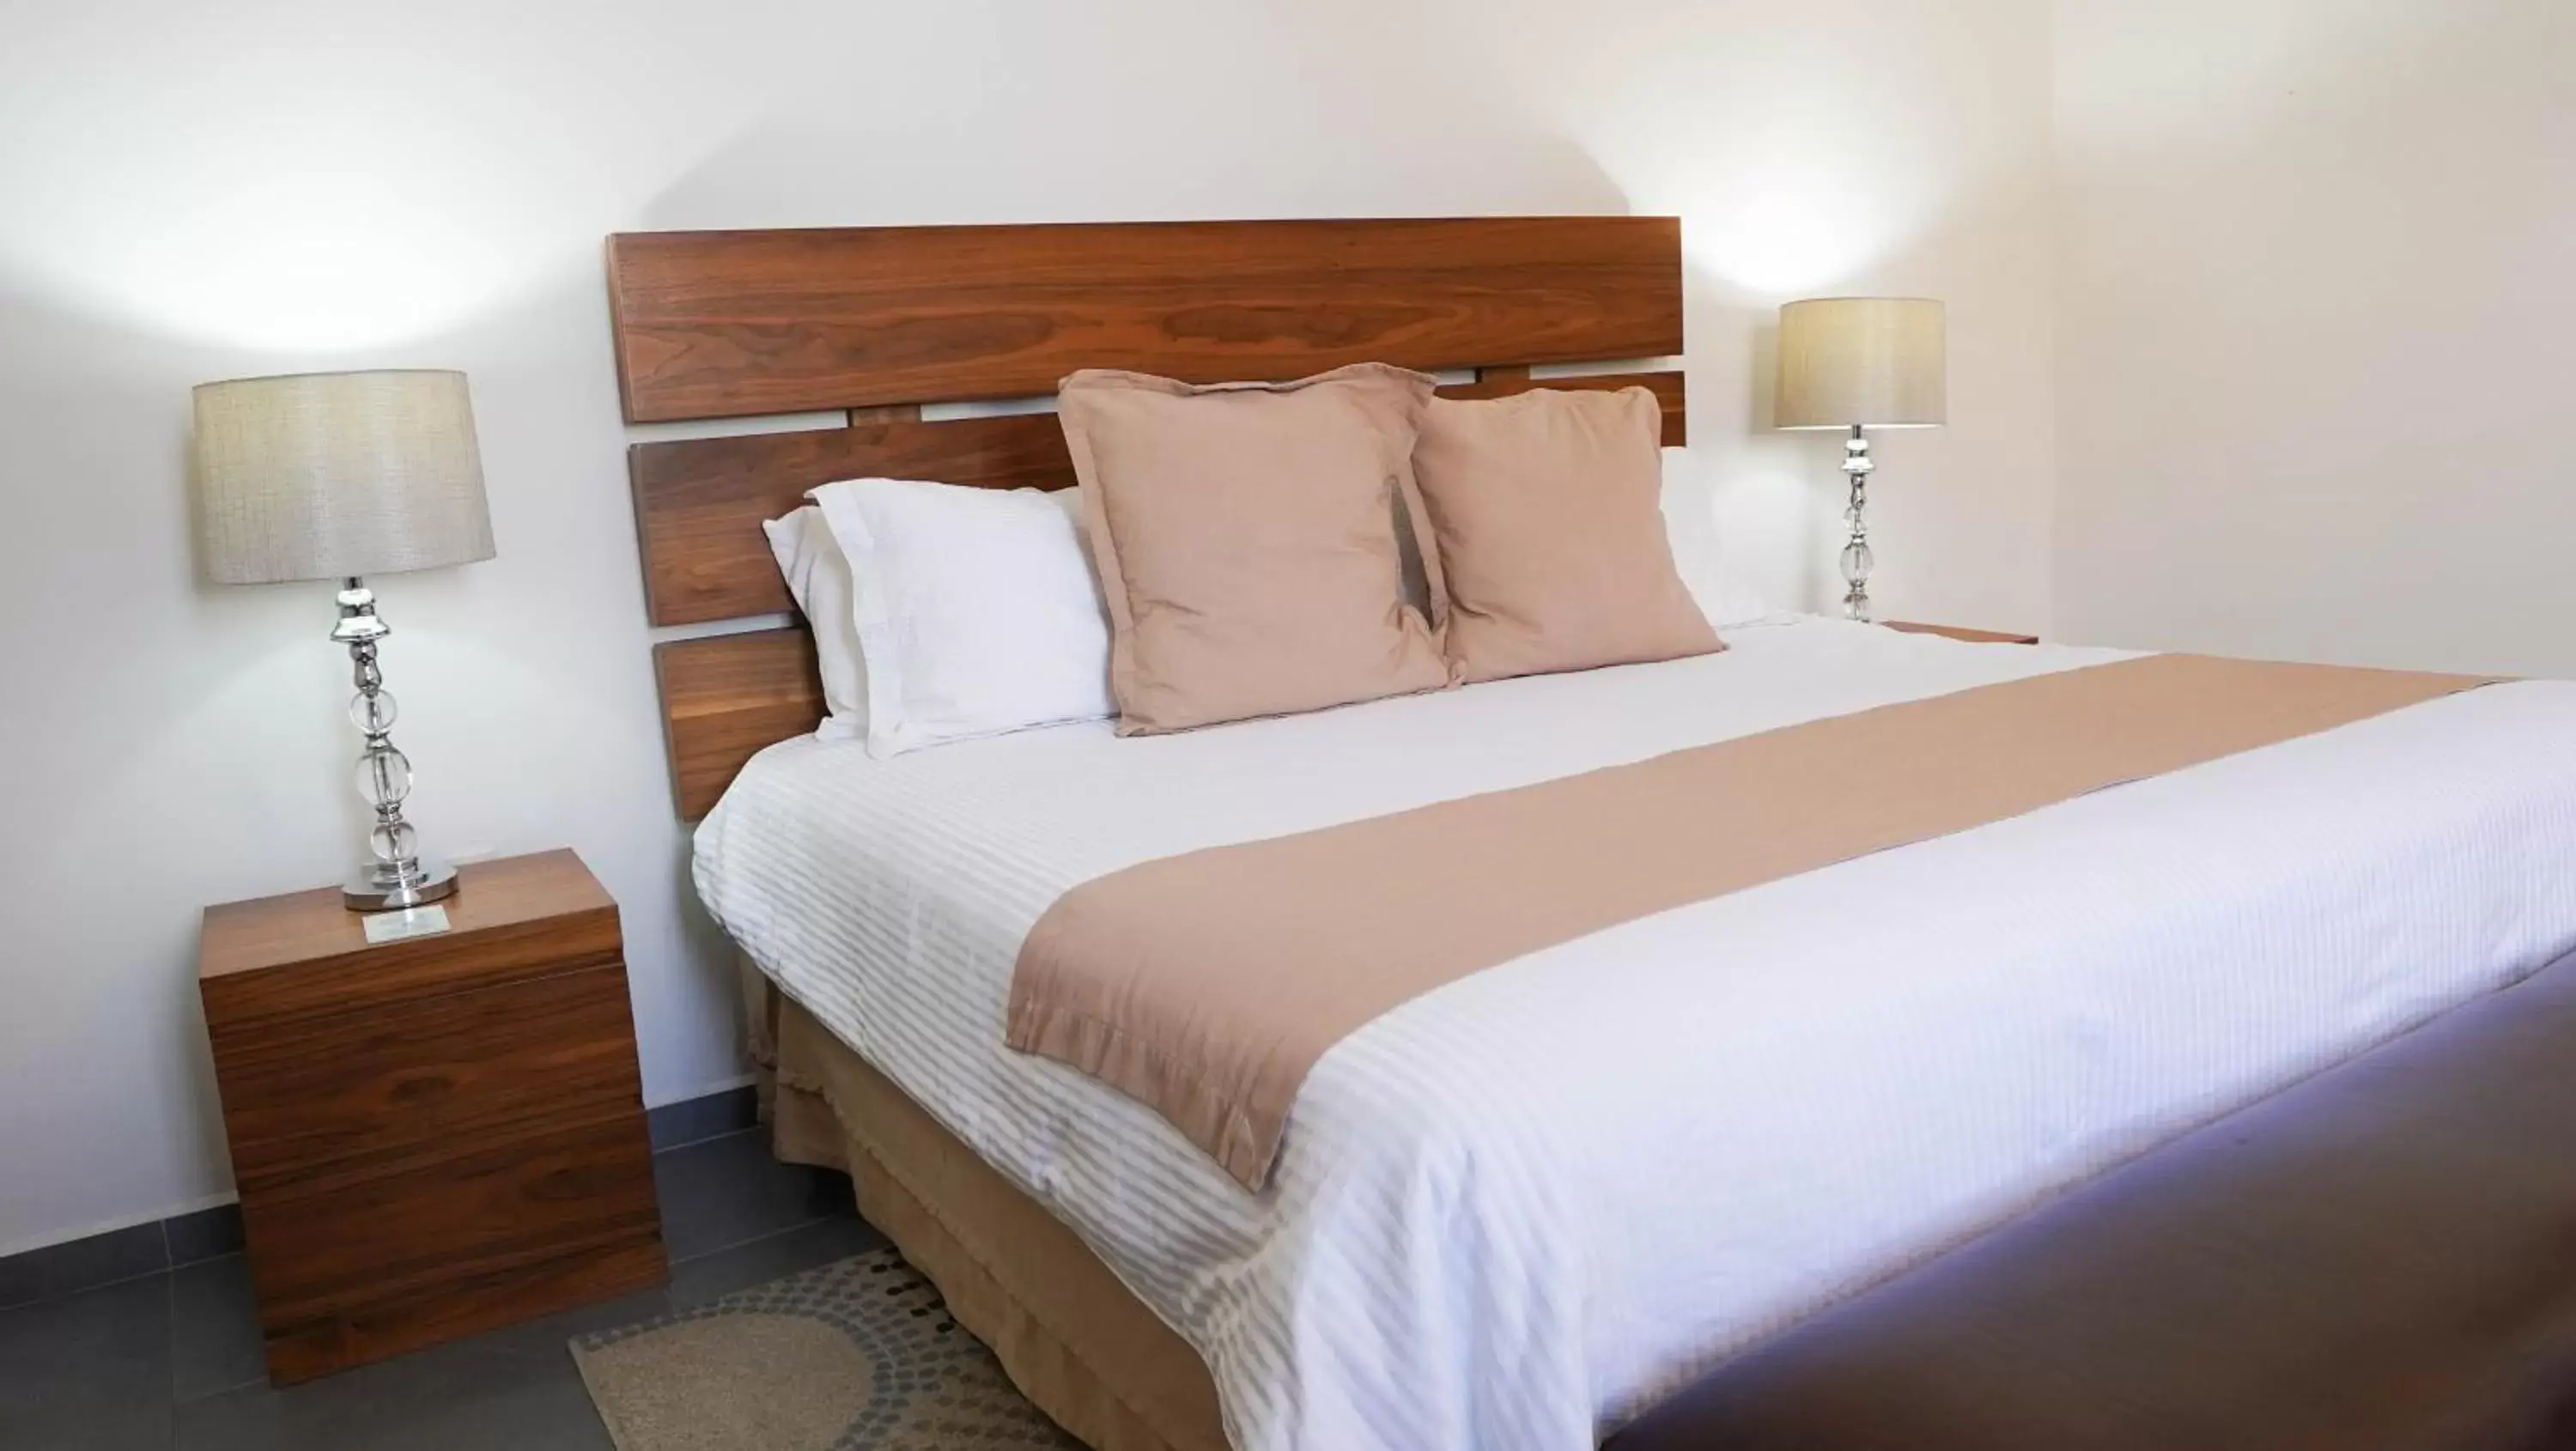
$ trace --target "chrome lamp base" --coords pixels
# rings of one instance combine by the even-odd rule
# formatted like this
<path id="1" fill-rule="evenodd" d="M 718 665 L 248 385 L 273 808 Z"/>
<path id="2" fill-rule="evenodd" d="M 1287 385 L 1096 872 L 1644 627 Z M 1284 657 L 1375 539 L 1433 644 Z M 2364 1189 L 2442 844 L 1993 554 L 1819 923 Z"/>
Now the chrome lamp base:
<path id="1" fill-rule="evenodd" d="M 415 859 L 411 864 L 413 870 L 407 877 L 394 874 L 383 862 L 354 872 L 343 884 L 344 904 L 352 911 L 371 912 L 405 909 L 449 898 L 457 891 L 457 872 L 451 865 L 427 859 Z"/>
<path id="2" fill-rule="evenodd" d="M 447 864 L 423 860 L 416 852 L 416 831 L 404 818 L 401 808 L 414 782 L 408 758 L 392 744 L 389 733 L 397 714 L 394 697 L 383 689 L 377 645 L 391 630 L 376 614 L 374 597 L 359 578 L 349 577 L 336 597 L 340 616 L 331 638 L 350 649 L 356 693 L 349 705 L 350 718 L 366 737 L 356 772 L 356 786 L 376 816 L 369 838 L 373 860 L 343 883 L 344 903 L 352 910 L 364 912 L 404 909 L 444 899 L 457 891 L 457 872 Z"/>
<path id="3" fill-rule="evenodd" d="M 1845 516 L 1850 536 L 1837 564 L 1848 589 L 1843 602 L 1845 617 L 1856 622 L 1872 621 L 1872 606 L 1867 583 L 1875 564 L 1874 553 L 1869 545 L 1865 516 L 1867 483 L 1875 468 L 1863 426 L 1853 425 L 1845 446 L 1847 452 L 1842 467 L 1849 481 L 1849 501 Z"/>

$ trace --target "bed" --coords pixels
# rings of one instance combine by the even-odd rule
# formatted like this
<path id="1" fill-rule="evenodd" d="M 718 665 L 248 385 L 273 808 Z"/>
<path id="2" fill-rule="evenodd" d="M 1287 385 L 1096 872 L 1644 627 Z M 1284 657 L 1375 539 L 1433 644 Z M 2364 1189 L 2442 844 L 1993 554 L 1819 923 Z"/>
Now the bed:
<path id="1" fill-rule="evenodd" d="M 809 648 L 796 624 L 664 643 L 658 655 L 680 809 L 696 816 L 699 892 L 741 950 L 782 1154 L 849 1168 L 867 1209 L 1048 1413 L 1097 1447 L 1582 1447 L 1730 1354 L 2188 1129 L 2526 976 L 2576 947 L 2576 686 L 2495 684 L 1626 923 L 1464 978 L 1375 1019 L 1324 1056 L 1298 1096 L 1275 1174 L 1251 1192 L 1139 1103 L 1001 1042 L 1013 957 L 1041 912 L 1070 887 L 1134 862 L 1349 822 L 1884 706 L 2114 662 L 2117 652 L 1967 644 L 1799 618 L 1732 629 L 1719 656 L 1518 680 L 1164 737 L 1119 740 L 1102 724 L 1062 726 L 885 759 L 805 738 L 817 711 Z M 637 422 L 850 407 L 846 427 L 636 445 L 633 463 L 650 607 L 663 626 L 754 616 L 784 604 L 755 527 L 811 485 L 860 472 L 1061 486 L 1064 464 L 1045 417 L 922 418 L 917 405 L 1035 392 L 1071 362 L 1145 366 L 1200 379 L 1289 376 L 1363 357 L 1476 371 L 1459 391 L 1531 387 L 1529 365 L 1679 352 L 1678 228 L 1654 218 L 651 235 L 615 239 L 610 259 L 627 414 Z M 1654 376 L 1677 442 L 1681 380 Z"/>

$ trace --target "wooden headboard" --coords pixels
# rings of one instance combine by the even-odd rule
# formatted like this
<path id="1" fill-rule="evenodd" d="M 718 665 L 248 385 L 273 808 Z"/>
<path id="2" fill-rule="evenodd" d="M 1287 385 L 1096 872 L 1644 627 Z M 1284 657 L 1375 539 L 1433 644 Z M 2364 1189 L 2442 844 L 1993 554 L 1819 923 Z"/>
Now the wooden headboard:
<path id="1" fill-rule="evenodd" d="M 1359 360 L 1476 373 L 1444 396 L 1498 396 L 1534 387 L 1649 386 L 1660 398 L 1667 445 L 1684 442 L 1682 374 L 1659 372 L 1532 379 L 1530 366 L 1668 357 L 1683 351 L 1680 224 L 1671 218 L 1570 217 L 1041 225 L 618 234 L 609 239 L 608 270 L 621 398 L 631 424 L 846 410 L 845 427 L 632 444 L 630 470 L 651 624 L 698 625 L 793 611 L 759 525 L 792 510 L 809 487 L 853 476 L 913 477 L 974 486 L 1062 488 L 1074 482 L 1057 420 L 1049 413 L 923 420 L 922 405 L 1041 396 L 1077 367 L 1129 367 L 1195 381 L 1293 378 Z M 754 751 L 815 726 L 823 709 L 810 638 L 801 624 L 661 642 L 654 652 L 677 806 L 684 819 L 702 816 Z"/>

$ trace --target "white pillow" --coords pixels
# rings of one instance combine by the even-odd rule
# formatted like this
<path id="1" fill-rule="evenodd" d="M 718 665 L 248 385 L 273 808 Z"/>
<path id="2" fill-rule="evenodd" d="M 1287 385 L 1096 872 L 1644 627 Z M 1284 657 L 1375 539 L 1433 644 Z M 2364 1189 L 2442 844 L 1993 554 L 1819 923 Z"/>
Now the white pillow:
<path id="1" fill-rule="evenodd" d="M 870 755 L 884 757 L 925 746 L 1053 723 L 1106 718 L 1115 712 L 1108 687 L 1109 629 L 1104 602 L 1076 522 L 1077 491 L 993 490 L 915 481 L 865 479 L 827 484 L 810 492 L 848 564 L 856 590 L 855 619 L 865 666 L 865 741 Z"/>
<path id="2" fill-rule="evenodd" d="M 787 587 L 811 627 L 828 714 L 815 733 L 821 739 L 860 739 L 866 734 L 866 670 L 857 622 L 850 566 L 818 507 L 810 504 L 762 525 Z"/>

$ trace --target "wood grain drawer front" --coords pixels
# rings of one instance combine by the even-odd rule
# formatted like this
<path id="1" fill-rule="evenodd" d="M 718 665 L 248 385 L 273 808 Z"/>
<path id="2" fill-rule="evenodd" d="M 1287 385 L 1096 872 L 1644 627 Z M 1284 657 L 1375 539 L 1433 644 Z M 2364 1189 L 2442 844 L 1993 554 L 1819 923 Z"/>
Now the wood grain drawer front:
<path id="1" fill-rule="evenodd" d="M 494 1143 L 460 1143 L 454 1156 L 368 1177 L 333 1175 L 306 1185 L 243 1198 L 246 1236 L 274 1373 L 285 1379 L 318 1373 L 654 1282 L 663 1271 L 649 1149 L 640 1115 L 573 1124 Z"/>
<path id="2" fill-rule="evenodd" d="M 405 940 L 379 946 L 351 945 L 344 951 L 297 961 L 286 967 L 232 972 L 200 979 L 210 1024 L 243 1025 L 274 1018 L 281 1028 L 365 1006 L 389 1009 L 403 1002 L 551 975 L 574 963 L 615 960 L 622 950 L 619 920 L 613 905 L 589 910 Z"/>
<path id="3" fill-rule="evenodd" d="M 640 1112 L 640 1088 L 624 974 L 613 958 L 606 963 L 495 988 L 453 993 L 385 1010 L 212 1030 L 238 1185 L 245 1194 L 302 1179 L 329 1165 L 373 1173 L 567 1118 Z"/>
<path id="4" fill-rule="evenodd" d="M 659 1231 L 650 1192 L 651 1168 L 641 1124 L 612 1121 L 577 1124 L 505 1143 L 470 1148 L 450 1159 L 368 1178 L 328 1180 L 246 1203 L 244 1215 L 265 1317 L 274 1325 L 289 1324 Z"/>

